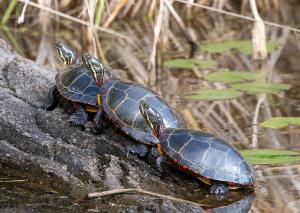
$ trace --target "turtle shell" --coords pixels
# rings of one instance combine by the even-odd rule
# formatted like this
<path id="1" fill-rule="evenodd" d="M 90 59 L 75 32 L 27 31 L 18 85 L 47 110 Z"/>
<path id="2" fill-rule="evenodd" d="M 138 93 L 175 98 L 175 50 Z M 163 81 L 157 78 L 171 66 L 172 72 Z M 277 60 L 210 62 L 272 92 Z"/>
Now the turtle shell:
<path id="1" fill-rule="evenodd" d="M 141 114 L 139 108 L 139 101 L 144 100 L 150 104 L 153 108 L 159 112 L 162 118 L 164 125 L 169 128 L 184 128 L 185 126 L 184 122 L 178 117 L 173 109 L 158 95 L 150 89 L 140 84 L 133 82 L 127 82 L 119 80 L 106 80 L 100 90 L 103 109 L 105 113 L 113 123 L 123 131 L 138 141 L 150 145 L 155 144 L 159 142 L 157 138 L 153 134 L 151 129 Z"/>
<path id="2" fill-rule="evenodd" d="M 159 138 L 161 147 L 168 157 L 181 167 L 193 173 L 197 176 L 201 176 L 210 180 L 216 180 L 226 182 L 230 185 L 249 186 L 254 185 L 255 180 L 254 175 L 255 177 L 254 171 L 234 148 L 223 140 L 212 135 L 211 134 L 195 130 L 187 129 L 165 129 Z"/>
<path id="3" fill-rule="evenodd" d="M 82 64 L 80 65 L 74 65 L 70 66 L 63 71 L 58 73 L 56 76 L 56 82 L 57 88 L 60 94 L 67 99 L 75 102 L 79 102 L 97 107 L 97 95 L 99 92 L 99 88 L 96 84 L 96 82 L 88 68 Z M 119 76 L 113 72 L 109 67 L 105 67 L 104 80 L 115 78 L 119 78 Z"/>

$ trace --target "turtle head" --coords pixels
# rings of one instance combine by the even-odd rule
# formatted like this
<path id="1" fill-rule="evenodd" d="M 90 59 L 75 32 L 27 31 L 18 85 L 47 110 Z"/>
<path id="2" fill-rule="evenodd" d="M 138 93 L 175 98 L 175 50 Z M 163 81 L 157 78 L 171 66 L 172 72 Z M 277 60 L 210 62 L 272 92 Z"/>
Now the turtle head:
<path id="1" fill-rule="evenodd" d="M 76 63 L 76 60 L 77 56 L 75 50 L 70 47 L 63 42 L 61 41 L 56 41 L 55 44 L 55 48 L 57 52 L 63 61 L 65 65 L 69 66 L 70 65 Z"/>
<path id="2" fill-rule="evenodd" d="M 83 53 L 82 56 L 82 60 L 92 73 L 95 79 L 98 86 L 102 85 L 104 76 L 104 68 L 102 64 L 99 59 L 96 58 L 86 53 Z"/>
<path id="3" fill-rule="evenodd" d="M 142 99 L 139 103 L 139 109 L 142 115 L 146 121 L 149 126 L 150 126 L 152 130 L 154 135 L 157 137 L 160 135 L 161 131 L 161 130 L 164 126 L 162 119 L 159 113 L 147 103 L 143 100 Z"/>

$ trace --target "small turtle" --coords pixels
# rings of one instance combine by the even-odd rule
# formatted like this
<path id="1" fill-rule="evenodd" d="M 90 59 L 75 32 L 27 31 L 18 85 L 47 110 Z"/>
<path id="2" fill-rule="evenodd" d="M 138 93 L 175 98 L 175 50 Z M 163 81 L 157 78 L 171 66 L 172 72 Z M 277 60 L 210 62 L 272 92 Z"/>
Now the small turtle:
<path id="1" fill-rule="evenodd" d="M 169 105 L 158 95 L 150 89 L 138 83 L 124 81 L 117 79 L 107 79 L 103 78 L 103 67 L 99 60 L 87 54 L 82 54 L 82 60 L 89 68 L 95 77 L 98 85 L 100 86 L 100 92 L 101 106 L 96 115 L 95 122 L 99 124 L 103 114 L 114 123 L 116 127 L 137 141 L 151 146 L 158 143 L 158 139 L 152 134 L 152 130 L 147 124 L 139 110 L 139 101 L 143 99 L 147 100 L 161 115 L 164 125 L 170 128 L 181 128 L 185 127 L 184 122 L 180 119 Z"/>
<path id="2" fill-rule="evenodd" d="M 230 145 L 223 140 L 211 134 L 191 129 L 177 128 L 171 128 L 165 127 L 160 114 L 157 110 L 145 101 L 141 100 L 139 104 L 140 111 L 160 143 L 157 146 L 158 150 L 160 154 L 156 161 L 158 170 L 162 170 L 162 163 L 169 159 L 170 163 L 178 168 L 191 174 L 205 183 L 211 185 L 209 190 L 211 194 L 223 194 L 227 193 L 229 188 L 249 187 L 254 185 L 255 179 L 254 170 L 249 166 L 238 152 Z"/>
<path id="3" fill-rule="evenodd" d="M 88 117 L 88 112 L 96 113 L 98 108 L 98 104 L 97 95 L 99 93 L 99 89 L 94 78 L 89 70 L 85 65 L 81 63 L 80 57 L 78 57 L 76 53 L 73 49 L 62 42 L 56 42 L 55 47 L 59 55 L 62 59 L 67 68 L 61 72 L 56 75 L 56 85 L 51 88 L 49 92 L 50 99 L 51 101 L 50 105 L 46 107 L 46 110 L 53 110 L 57 106 L 58 102 L 58 97 L 61 96 L 70 101 L 74 103 L 75 113 L 70 116 L 70 121 L 75 125 L 80 125 L 84 126 L 87 121 Z M 113 72 L 109 67 L 103 67 L 104 73 L 104 79 L 119 78 L 119 76 Z"/>

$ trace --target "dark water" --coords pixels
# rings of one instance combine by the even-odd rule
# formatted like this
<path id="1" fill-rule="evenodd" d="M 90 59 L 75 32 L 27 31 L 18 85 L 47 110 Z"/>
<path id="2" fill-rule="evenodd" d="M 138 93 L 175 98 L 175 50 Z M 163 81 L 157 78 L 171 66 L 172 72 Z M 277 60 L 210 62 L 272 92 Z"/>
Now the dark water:
<path id="1" fill-rule="evenodd" d="M 200 210 L 191 207 L 187 204 L 172 202 L 172 209 L 168 202 L 159 198 L 151 197 L 140 194 L 122 194 L 103 197 L 101 199 L 78 202 L 78 198 L 72 198 L 59 193 L 52 189 L 46 188 L 42 185 L 36 183 L 32 183 L 27 180 L 0 177 L 0 212 L 114 212 L 118 211 L 129 212 L 173 212 L 176 206 L 176 210 L 200 212 Z M 190 199 L 202 205 L 205 211 L 214 212 L 243 212 L 300 212 L 300 165 L 292 165 L 294 166 L 280 168 L 280 167 L 257 169 L 258 174 L 257 183 L 255 188 L 255 192 L 249 191 L 231 191 L 229 195 L 225 198 L 213 199 L 208 197 L 198 196 L 202 198 L 197 201 L 197 195 Z M 194 191 L 189 197 L 196 193 Z M 153 191 L 158 190 L 153 187 Z M 201 191 L 199 188 L 199 196 Z"/>
<path id="2" fill-rule="evenodd" d="M 101 198 L 97 200 L 82 201 L 78 201 L 78 199 L 62 195 L 55 191 L 38 184 L 29 182 L 27 180 L 7 178 L 1 178 L 0 187 L 0 211 L 3 212 L 87 212 L 113 212 L 117 211 L 132 212 L 140 211 L 159 212 L 161 211 L 166 212 L 176 209 L 177 211 L 181 209 L 185 211 L 192 208 L 187 204 L 173 202 L 172 207 L 168 206 L 168 201 L 161 202 L 161 198 L 143 199 L 143 195 L 131 194 L 114 195 Z M 236 195 L 226 199 L 219 198 L 214 200 L 210 199 L 202 200 L 200 205 L 205 205 L 204 209 L 214 212 L 248 212 L 256 196 L 254 192 L 246 192 L 248 193 Z M 201 210 L 194 207 L 194 208 L 193 212 L 197 212 Z"/>

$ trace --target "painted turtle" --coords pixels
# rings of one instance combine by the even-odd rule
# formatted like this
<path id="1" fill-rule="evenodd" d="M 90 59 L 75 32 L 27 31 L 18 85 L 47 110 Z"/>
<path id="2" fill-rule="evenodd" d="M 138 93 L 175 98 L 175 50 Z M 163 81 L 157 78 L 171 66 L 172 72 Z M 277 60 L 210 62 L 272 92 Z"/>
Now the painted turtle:
<path id="1" fill-rule="evenodd" d="M 147 124 L 139 110 L 139 100 L 144 99 L 151 103 L 155 109 L 161 113 L 162 118 L 164 125 L 170 128 L 181 128 L 186 127 L 184 123 L 164 100 L 158 95 L 150 89 L 138 83 L 132 82 L 128 82 L 117 79 L 103 79 L 103 68 L 99 60 L 87 54 L 82 54 L 82 60 L 89 68 L 95 77 L 100 89 L 101 106 L 96 115 L 95 122 L 99 124 L 103 114 L 114 123 L 116 127 L 130 136 L 134 139 L 147 145 L 153 145 L 159 142 L 157 138 L 152 134 L 152 130 Z"/>
<path id="2" fill-rule="evenodd" d="M 165 127 L 160 114 L 154 107 L 150 106 L 147 102 L 142 100 L 139 104 L 139 106 L 141 113 L 159 140 L 157 147 L 160 154 L 156 161 L 158 169 L 162 168 L 162 163 L 167 160 L 180 169 L 192 174 L 205 183 L 211 185 L 209 190 L 211 194 L 225 194 L 231 188 L 249 187 L 254 185 L 255 179 L 254 170 L 249 166 L 238 152 L 230 145 L 223 140 L 211 134 L 191 129 L 173 128 Z"/>
<path id="3" fill-rule="evenodd" d="M 70 101 L 74 103 L 75 113 L 70 116 L 70 121 L 75 125 L 83 125 L 87 122 L 88 116 L 88 112 L 92 112 L 96 113 L 98 108 L 97 95 L 99 93 L 99 89 L 94 78 L 89 70 L 85 65 L 81 63 L 80 57 L 78 57 L 76 53 L 73 49 L 62 42 L 56 42 L 55 47 L 64 64 L 68 66 L 66 69 L 56 75 L 56 85 L 51 88 L 49 92 L 51 103 L 50 105 L 46 107 L 46 110 L 53 110 L 57 105 L 58 101 L 58 97 L 61 96 Z M 109 67 L 103 67 L 104 73 L 104 79 L 119 78 L 119 76 L 113 72 Z"/>

